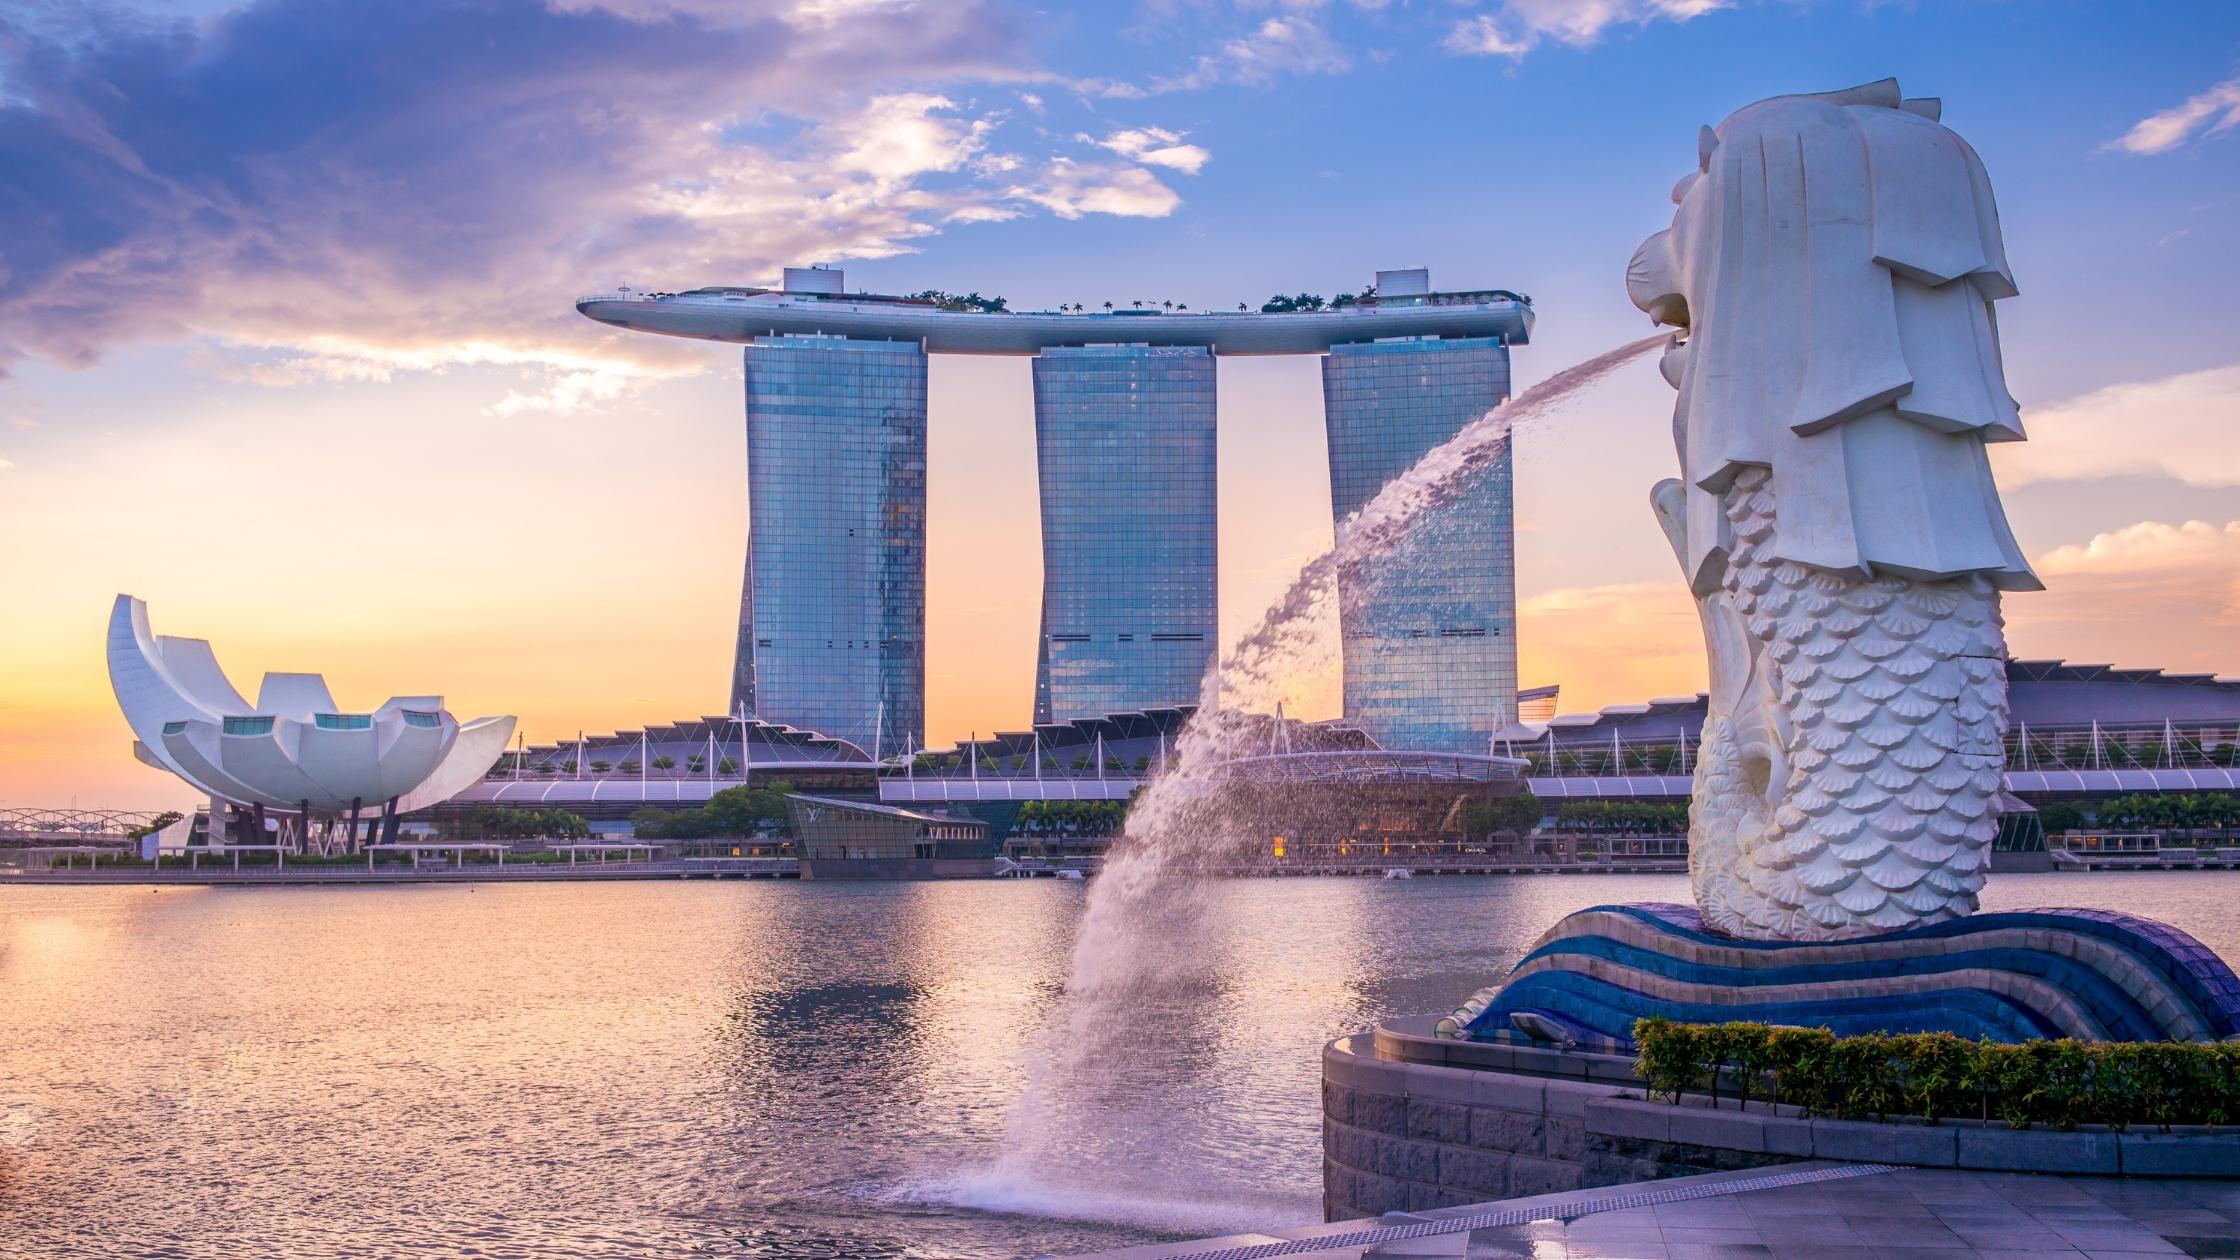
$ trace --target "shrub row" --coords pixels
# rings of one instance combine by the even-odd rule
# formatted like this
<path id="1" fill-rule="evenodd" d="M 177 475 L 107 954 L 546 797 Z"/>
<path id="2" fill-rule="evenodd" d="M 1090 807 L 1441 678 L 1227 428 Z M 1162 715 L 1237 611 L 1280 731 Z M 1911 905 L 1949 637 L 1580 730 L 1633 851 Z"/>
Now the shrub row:
<path id="1" fill-rule="evenodd" d="M 1650 1017 L 1634 1024 L 1639 1072 L 1653 1097 L 1705 1092 L 1718 1105 L 1722 1074 L 1740 1098 L 1797 1105 L 1809 1115 L 1886 1120 L 1892 1116 L 2001 1120 L 2018 1129 L 2043 1124 L 2066 1130 L 2081 1124 L 2104 1124 L 2121 1132 L 2133 1125 L 2224 1124 L 2240 1122 L 2240 1043 L 2101 1043 L 2062 1039 L 2008 1044 L 1938 1033 L 1837 1036 L 1826 1030 L 1737 1022 L 1699 1026 Z"/>

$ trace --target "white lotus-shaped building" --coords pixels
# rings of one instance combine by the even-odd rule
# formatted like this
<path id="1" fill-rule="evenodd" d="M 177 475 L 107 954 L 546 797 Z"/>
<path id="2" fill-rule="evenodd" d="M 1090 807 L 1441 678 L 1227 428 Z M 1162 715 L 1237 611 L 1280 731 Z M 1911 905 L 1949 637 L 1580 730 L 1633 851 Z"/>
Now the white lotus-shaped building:
<path id="1" fill-rule="evenodd" d="M 353 814 L 365 807 L 393 816 L 440 803 L 477 782 L 501 756 L 515 729 L 515 717 L 483 717 L 462 724 L 444 709 L 441 696 L 396 696 L 371 712 L 343 712 L 317 674 L 267 673 L 251 706 L 222 673 L 208 641 L 153 634 L 144 601 L 120 594 L 114 606 L 108 634 L 107 656 L 113 691 L 136 737 L 135 755 L 148 764 L 170 771 L 218 802 L 307 814 Z"/>

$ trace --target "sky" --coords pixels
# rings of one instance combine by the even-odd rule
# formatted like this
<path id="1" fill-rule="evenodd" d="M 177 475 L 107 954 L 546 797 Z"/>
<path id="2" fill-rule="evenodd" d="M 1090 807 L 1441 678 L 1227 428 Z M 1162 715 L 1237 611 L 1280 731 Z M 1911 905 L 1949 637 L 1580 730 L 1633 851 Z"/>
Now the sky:
<path id="1" fill-rule="evenodd" d="M 206 638 L 245 690 L 266 670 L 324 670 L 345 706 L 438 691 L 458 714 L 517 713 L 532 743 L 700 715 L 724 707 L 747 514 L 737 347 L 622 333 L 577 316 L 573 297 L 609 288 L 771 283 L 785 264 L 834 263 L 871 291 L 976 290 L 1022 307 L 1174 300 L 1200 309 L 1361 287 L 1379 267 L 1428 266 L 1440 288 L 1506 287 L 1532 296 L 1540 323 L 1513 365 L 1520 386 L 1649 331 L 1622 291 L 1625 260 L 1671 217 L 1670 185 L 1694 165 L 1696 130 L 1759 98 L 1896 77 L 1978 148 L 1993 178 L 2021 296 L 1999 304 L 2007 371 L 2032 440 L 1993 455 L 2015 530 L 2050 589 L 2007 601 L 2015 654 L 2240 675 L 2240 336 L 2240 5 L 2019 0 L 1080 0 L 529 0 L 90 4 L 13 0 L 0 14 L 0 804 L 154 809 L 188 799 L 178 782 L 136 763 L 105 678 L 102 628 L 117 592 L 147 598 L 158 632 Z M 1646 495 L 1673 467 L 1669 391 L 1644 361 L 1515 437 L 1522 683 L 1561 683 L 1566 711 L 1695 692 L 1703 683 L 1701 640 Z M 939 357 L 930 366 L 928 739 L 1023 727 L 1030 714 L 1040 570 L 1026 361 Z M 1241 634 L 1331 533 L 1317 362 L 1288 357 L 1220 363 L 1222 628 Z M 1309 685 L 1289 711 L 1332 716 L 1336 696 Z"/>

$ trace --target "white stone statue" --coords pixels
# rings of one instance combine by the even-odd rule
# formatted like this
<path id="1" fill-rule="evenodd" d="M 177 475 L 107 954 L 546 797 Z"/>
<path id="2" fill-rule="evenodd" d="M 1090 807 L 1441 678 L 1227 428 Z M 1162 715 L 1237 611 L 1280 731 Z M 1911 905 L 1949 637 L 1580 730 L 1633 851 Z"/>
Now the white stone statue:
<path id="1" fill-rule="evenodd" d="M 1989 182 L 1974 150 L 1940 123 L 1936 100 L 1903 100 L 1893 79 L 1845 91 L 1764 100 L 1699 133 L 1699 168 L 1674 187 L 1674 224 L 1642 245 L 1628 270 L 1629 295 L 1658 322 L 1677 328 L 1662 369 L 1679 394 L 1673 425 L 1684 477 L 1657 485 L 1652 499 L 1700 606 L 1710 663 L 1710 704 L 1694 783 L 1690 866 L 1696 902 L 1713 928 L 1751 939 L 1829 941 L 1959 917 L 1975 909 L 1997 823 L 2007 711 L 2000 591 L 2042 589 L 2010 535 L 1984 445 L 2024 438 L 2003 374 L 1992 302 L 2014 295 Z"/>

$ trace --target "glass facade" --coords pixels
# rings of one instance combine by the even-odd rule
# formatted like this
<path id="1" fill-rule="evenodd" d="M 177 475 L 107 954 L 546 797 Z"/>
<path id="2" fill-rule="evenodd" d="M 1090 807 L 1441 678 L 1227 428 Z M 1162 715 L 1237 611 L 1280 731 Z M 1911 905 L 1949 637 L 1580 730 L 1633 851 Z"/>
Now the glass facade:
<path id="1" fill-rule="evenodd" d="M 1193 703 L 1217 648 L 1216 393 L 1214 356 L 1204 347 L 1090 346 L 1045 349 L 1033 360 L 1044 577 L 1035 713 L 1037 723 L 1061 722 L 1118 712 Z"/>
<path id="2" fill-rule="evenodd" d="M 908 810 L 878 804 L 792 794 L 787 800 L 798 855 L 811 861 L 834 860 L 983 859 L 993 855 L 988 825 L 980 820 Z"/>
<path id="3" fill-rule="evenodd" d="M 744 349 L 750 507 L 750 533 L 731 711 L 855 742 L 868 752 L 891 754 L 923 743 L 927 359 L 916 343 L 806 336 L 761 337 Z"/>
<path id="4" fill-rule="evenodd" d="M 1452 502 L 1430 510 L 1394 552 L 1340 591 L 1344 715 L 1388 749 L 1486 753 L 1491 733 L 1517 716 L 1512 469 L 1506 448 Z M 1323 380 L 1334 515 L 1341 524 L 1397 476 L 1510 394 L 1509 350 L 1498 337 L 1450 340 L 1428 339 L 1335 346 L 1323 362 Z"/>

